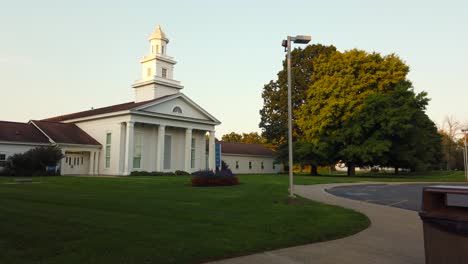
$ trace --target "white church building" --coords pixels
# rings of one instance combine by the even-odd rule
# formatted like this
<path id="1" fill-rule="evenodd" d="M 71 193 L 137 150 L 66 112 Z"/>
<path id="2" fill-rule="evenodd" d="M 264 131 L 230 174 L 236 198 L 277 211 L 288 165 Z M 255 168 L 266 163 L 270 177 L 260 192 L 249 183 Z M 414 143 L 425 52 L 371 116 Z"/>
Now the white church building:
<path id="1" fill-rule="evenodd" d="M 222 123 L 180 91 L 184 88 L 174 77 L 175 59 L 167 55 L 167 48 L 169 41 L 159 25 L 149 38 L 150 45 L 149 54 L 140 60 L 142 73 L 141 78 L 132 85 L 135 95 L 134 101 L 25 123 L 0 121 L 0 162 L 10 154 L 25 151 L 36 146 L 55 144 L 60 146 L 65 156 L 60 165 L 63 174 L 116 175 L 128 175 L 133 171 L 154 171 L 171 172 L 178 170 L 192 172 L 203 169 L 215 169 L 215 127 Z M 253 153 L 255 159 L 263 157 L 268 166 L 261 165 L 263 172 L 279 172 L 280 166 L 271 165 L 276 154 L 264 151 L 257 156 Z M 208 133 L 208 145 L 205 138 Z M 229 161 L 233 166 L 236 161 Z"/>

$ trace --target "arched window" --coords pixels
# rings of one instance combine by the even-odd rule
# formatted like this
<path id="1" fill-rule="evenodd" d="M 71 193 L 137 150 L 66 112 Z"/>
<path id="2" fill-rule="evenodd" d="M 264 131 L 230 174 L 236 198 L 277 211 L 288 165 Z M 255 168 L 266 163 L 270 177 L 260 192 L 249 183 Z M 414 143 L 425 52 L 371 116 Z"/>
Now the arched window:
<path id="1" fill-rule="evenodd" d="M 182 109 L 178 106 L 177 106 L 173 108 L 172 112 L 177 113 L 182 113 Z"/>

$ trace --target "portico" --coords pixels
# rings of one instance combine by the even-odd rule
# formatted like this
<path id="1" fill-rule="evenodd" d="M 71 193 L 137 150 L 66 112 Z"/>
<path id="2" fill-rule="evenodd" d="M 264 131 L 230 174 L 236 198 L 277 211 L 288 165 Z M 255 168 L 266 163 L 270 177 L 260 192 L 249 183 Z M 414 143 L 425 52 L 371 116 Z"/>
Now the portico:
<path id="1" fill-rule="evenodd" d="M 214 142 L 215 132 L 212 126 L 204 124 L 182 123 L 175 124 L 172 122 L 162 122 L 144 117 L 135 116 L 132 120 L 120 123 L 121 130 L 125 132 L 124 139 L 120 143 L 121 153 L 124 152 L 124 162 L 119 165 L 119 175 L 128 175 L 133 171 L 154 171 L 169 172 L 179 170 L 190 172 L 202 169 L 215 169 L 214 157 L 215 153 Z M 209 140 L 208 157 L 208 165 L 206 161 L 206 134 L 214 140 Z"/>

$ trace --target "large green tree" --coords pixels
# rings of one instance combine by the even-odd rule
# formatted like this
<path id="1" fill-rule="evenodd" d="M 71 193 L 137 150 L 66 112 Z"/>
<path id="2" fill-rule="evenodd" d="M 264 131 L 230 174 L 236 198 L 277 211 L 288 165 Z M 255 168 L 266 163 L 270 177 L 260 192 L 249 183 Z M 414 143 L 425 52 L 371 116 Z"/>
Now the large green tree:
<path id="1" fill-rule="evenodd" d="M 349 163 L 361 166 L 381 165 L 394 167 L 397 174 L 400 167 L 413 169 L 426 169 L 430 164 L 436 164 L 439 152 L 440 139 L 435 125 L 424 112 L 428 101 L 426 93 L 415 94 L 410 83 L 406 82 L 396 86 L 393 91 L 383 94 L 372 94 L 365 98 L 363 106 L 359 110 L 343 123 L 339 138 L 342 145 L 339 152 L 340 156 Z"/>
<path id="2" fill-rule="evenodd" d="M 424 113 L 424 108 L 427 103 L 426 94 L 416 95 L 412 92 L 411 85 L 406 78 L 410 68 L 395 55 L 382 56 L 377 53 L 369 53 L 358 50 L 351 50 L 343 53 L 336 51 L 332 55 L 319 57 L 315 62 L 315 67 L 312 77 L 313 83 L 308 90 L 305 102 L 299 109 L 297 115 L 297 123 L 303 135 L 303 140 L 316 144 L 323 141 L 334 146 L 330 147 L 337 150 L 330 158 L 345 161 L 348 167 L 348 175 L 354 175 L 354 167 L 360 165 L 382 164 L 396 161 L 388 156 L 391 150 L 397 149 L 397 142 L 409 134 L 404 135 L 403 131 L 410 131 L 412 119 L 416 117 L 417 113 L 425 115 L 424 122 L 430 121 Z M 399 139 L 391 137 L 396 133 L 401 133 Z M 410 96 L 407 101 L 404 96 Z"/>
<path id="3" fill-rule="evenodd" d="M 259 126 L 262 130 L 262 135 L 270 143 L 278 145 L 285 142 L 287 135 L 287 67 L 286 60 L 283 60 L 283 70 L 278 72 L 276 80 L 272 80 L 264 86 L 262 96 L 264 103 L 260 111 L 261 119 Z M 318 44 L 310 45 L 303 49 L 299 48 L 294 49 L 291 54 L 292 92 L 292 103 L 294 111 L 304 104 L 307 96 L 307 90 L 312 85 L 313 81 L 311 77 L 314 70 L 315 61 L 321 56 L 328 56 L 336 51 L 335 46 L 326 46 Z M 294 136 L 296 137 L 301 134 L 294 122 Z"/>

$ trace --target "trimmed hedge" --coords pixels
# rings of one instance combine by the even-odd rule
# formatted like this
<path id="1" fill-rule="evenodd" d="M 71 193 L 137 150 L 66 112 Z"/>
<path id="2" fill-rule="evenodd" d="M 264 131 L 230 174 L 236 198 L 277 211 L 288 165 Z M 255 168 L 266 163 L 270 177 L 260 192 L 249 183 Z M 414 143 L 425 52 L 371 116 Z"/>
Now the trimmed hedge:
<path id="1" fill-rule="evenodd" d="M 130 174 L 130 176 L 173 176 L 177 175 L 173 172 L 167 172 L 151 171 L 153 172 L 145 171 L 132 171 Z"/>
<path id="2" fill-rule="evenodd" d="M 192 177 L 191 182 L 192 186 L 198 187 L 201 186 L 229 186 L 236 185 L 240 183 L 238 178 L 234 176 L 231 170 L 227 169 L 225 170 L 221 170 L 216 172 L 216 173 L 210 170 L 202 170 L 192 173 Z"/>

